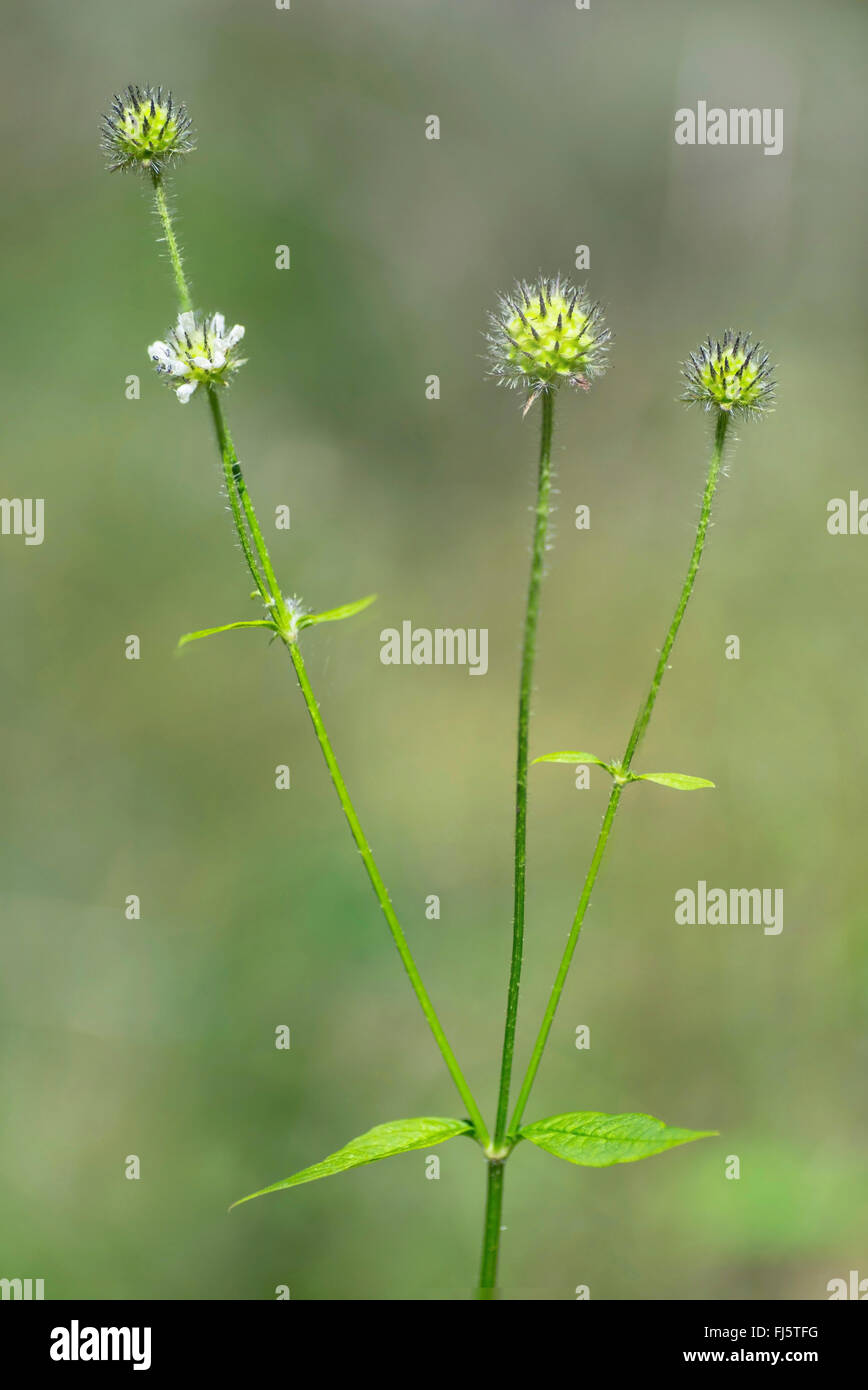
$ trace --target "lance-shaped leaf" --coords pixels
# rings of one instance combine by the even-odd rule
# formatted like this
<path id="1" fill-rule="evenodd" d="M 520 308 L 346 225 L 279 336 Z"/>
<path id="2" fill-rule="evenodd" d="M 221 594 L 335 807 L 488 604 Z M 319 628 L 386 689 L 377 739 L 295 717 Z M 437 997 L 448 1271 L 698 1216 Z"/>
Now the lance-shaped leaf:
<path id="1" fill-rule="evenodd" d="M 709 780 L 680 773 L 648 773 L 635 775 L 634 780 L 645 780 L 679 790 L 690 790 L 706 788 L 712 788 L 716 785 Z"/>
<path id="2" fill-rule="evenodd" d="M 428 1147 L 459 1135 L 472 1134 L 473 1128 L 469 1121 L 436 1117 L 423 1117 L 399 1120 L 380 1125 L 352 1140 L 348 1144 L 319 1163 L 305 1169 L 284 1180 L 249 1195 L 232 1204 L 233 1207 L 269 1193 L 292 1187 L 411 1150 Z"/>
<path id="3" fill-rule="evenodd" d="M 376 600 L 377 594 L 372 594 L 361 599 L 321 613 L 300 615 L 297 621 L 298 630 L 322 622 L 341 620 L 352 616 L 364 610 Z"/>
<path id="4" fill-rule="evenodd" d="M 544 762 L 566 763 L 577 764 L 582 763 L 599 765 L 612 774 L 612 769 L 611 765 L 593 754 L 585 751 L 561 751 L 538 757 L 532 760 L 534 764 Z"/>
<path id="5" fill-rule="evenodd" d="M 273 621 L 263 620 L 248 620 L 235 622 L 221 626 L 192 632 L 180 637 L 178 644 L 178 649 L 193 641 L 239 628 L 266 628 L 276 632 L 278 629 Z"/>
<path id="6" fill-rule="evenodd" d="M 519 1135 L 558 1157 L 579 1165 L 597 1167 L 638 1160 L 698 1139 L 715 1135 L 717 1131 L 698 1131 L 667 1127 L 664 1122 L 648 1114 L 632 1113 L 613 1115 L 600 1112 L 579 1112 L 550 1117 L 521 1127 Z"/>

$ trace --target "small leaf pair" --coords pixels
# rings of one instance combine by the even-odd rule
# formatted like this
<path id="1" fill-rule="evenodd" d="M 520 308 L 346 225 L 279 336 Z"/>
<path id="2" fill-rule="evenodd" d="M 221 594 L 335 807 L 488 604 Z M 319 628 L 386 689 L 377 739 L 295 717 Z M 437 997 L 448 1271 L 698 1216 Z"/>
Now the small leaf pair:
<path id="1" fill-rule="evenodd" d="M 290 605 L 290 614 L 293 637 L 304 628 L 323 622 L 336 621 L 353 616 L 362 611 L 375 601 L 377 595 L 369 595 L 364 598 L 321 613 L 306 613 Z M 221 626 L 195 631 L 182 636 L 178 643 L 179 650 L 190 642 L 239 628 L 265 628 L 279 635 L 281 631 L 280 625 L 272 619 L 260 619 L 234 622 Z M 258 591 L 254 591 L 251 597 L 259 597 Z"/>
<path id="2" fill-rule="evenodd" d="M 669 773 L 661 772 L 638 774 L 629 771 L 625 772 L 618 764 L 609 763 L 586 751 L 561 751 L 534 758 L 534 763 L 549 762 L 579 764 L 593 764 L 603 767 L 615 780 L 624 784 L 640 780 L 648 781 L 682 791 L 715 787 L 714 783 L 709 780 L 680 773 Z"/>

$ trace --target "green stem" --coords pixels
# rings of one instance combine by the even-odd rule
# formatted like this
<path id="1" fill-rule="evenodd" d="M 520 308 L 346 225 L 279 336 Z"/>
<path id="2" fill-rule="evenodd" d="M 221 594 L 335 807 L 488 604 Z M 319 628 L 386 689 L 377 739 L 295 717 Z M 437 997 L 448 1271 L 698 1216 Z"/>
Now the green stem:
<path id="1" fill-rule="evenodd" d="M 246 562 L 259 592 L 267 608 L 271 609 L 276 603 L 274 592 L 270 591 L 260 572 L 243 518 L 238 483 L 243 477 L 216 387 L 208 385 L 207 396 L 223 465 L 226 489 L 235 526 Z"/>
<path id="2" fill-rule="evenodd" d="M 290 619 L 224 415 L 216 386 L 208 385 L 207 396 L 223 465 L 232 516 L 244 556 L 259 593 L 279 624 L 282 639 L 289 651 L 299 684 L 336 792 L 416 996 L 483 1148 L 490 1146 L 490 1137 L 479 1108 L 458 1063 L 426 991 L 351 800 L 325 728 L 297 643 L 291 633 Z M 193 306 L 161 178 L 153 176 L 155 199 L 169 249 L 182 310 Z"/>
<path id="3" fill-rule="evenodd" d="M 226 422 L 217 388 L 209 384 L 206 391 L 223 464 L 226 489 L 236 529 L 246 561 L 257 588 L 267 606 L 272 607 L 283 600 L 269 564 L 264 581 L 254 557 L 249 537 L 242 518 L 241 510 L 246 491 L 233 441 Z M 162 175 L 151 172 L 156 208 L 163 229 L 164 239 L 168 247 L 175 280 L 180 308 L 184 311 L 192 311 L 192 297 L 183 266 L 182 255 L 167 200 Z M 267 553 L 260 533 L 260 554 Z"/>
<path id="4" fill-rule="evenodd" d="M 547 391 L 542 394 L 542 419 L 534 534 L 524 629 L 520 684 L 515 788 L 514 889 L 513 934 L 495 1135 L 495 1147 L 498 1152 L 502 1148 L 506 1135 L 521 979 L 526 903 L 528 748 L 530 716 L 540 599 L 550 507 L 552 438 L 553 434 L 554 391 Z"/>
<path id="5" fill-rule="evenodd" d="M 167 245 L 175 279 L 181 311 L 189 312 L 194 308 L 188 283 L 184 273 L 181 252 L 176 236 L 166 197 L 162 174 L 152 173 L 152 179 L 156 209 L 163 228 L 164 238 Z"/>
<path id="6" fill-rule="evenodd" d="M 351 800 L 325 728 L 297 642 L 284 637 L 305 703 L 333 783 L 358 850 L 415 994 L 482 1145 L 488 1147 L 489 1137 L 483 1118 L 452 1050 L 422 981 L 396 914 Z"/>
<path id="7" fill-rule="evenodd" d="M 250 569 L 265 600 L 273 609 L 281 630 L 281 637 L 290 654 L 302 694 L 335 789 L 374 890 L 417 998 L 482 1145 L 487 1148 L 490 1140 L 482 1115 L 452 1050 L 422 981 L 352 802 L 330 742 L 296 641 L 290 632 L 290 620 L 263 535 L 232 442 L 215 388 L 209 388 L 208 396 L 224 466 L 235 525 Z M 265 584 L 260 577 L 260 567 L 266 578 Z M 250 537 L 245 527 L 245 518 L 249 527 Z M 259 562 L 257 566 L 253 547 Z"/>
<path id="8" fill-rule="evenodd" d="M 622 774 L 628 773 L 636 751 L 649 723 L 673 646 L 693 590 L 707 535 L 716 488 L 718 484 L 729 417 L 726 413 L 718 411 L 714 442 L 694 545 L 677 606 L 665 638 L 647 696 L 634 722 L 621 767 Z M 560 999 L 620 801 L 624 783 L 617 779 L 612 790 L 571 929 L 508 1130 L 509 1139 L 516 1136 L 542 1057 Z"/>
<path id="9" fill-rule="evenodd" d="M 510 1134 L 515 1135 L 522 1118 L 536 1075 L 564 986 L 592 892 L 601 865 L 612 826 L 619 804 L 623 786 L 616 783 L 611 792 L 565 950 L 562 957 L 540 1029 L 517 1101 L 510 1126 Z"/>
<path id="10" fill-rule="evenodd" d="M 629 770 L 635 753 L 649 723 L 673 646 L 690 599 L 701 560 L 710 521 L 713 501 L 719 479 L 723 451 L 730 417 L 728 413 L 718 410 L 714 443 L 693 550 L 678 604 L 663 645 L 647 697 L 636 718 L 623 760 L 624 771 Z"/>
<path id="11" fill-rule="evenodd" d="M 505 1162 L 500 1160 L 489 1160 L 487 1167 L 487 1191 L 483 1247 L 479 1282 L 476 1295 L 478 1300 L 491 1301 L 495 1296 L 501 1228 L 501 1221 Z"/>
<path id="12" fill-rule="evenodd" d="M 206 390 L 224 469 L 226 488 L 235 525 L 246 561 L 257 588 L 267 606 L 274 609 L 278 617 L 285 619 L 285 606 L 252 505 L 249 500 L 232 438 L 227 425 L 216 386 L 209 384 Z M 183 266 L 182 255 L 167 200 L 162 175 L 152 172 L 155 204 L 169 251 L 181 311 L 192 311 L 192 297 Z M 246 516 L 261 560 L 265 560 L 261 574 L 252 550 L 250 538 L 242 518 L 242 506 Z"/>

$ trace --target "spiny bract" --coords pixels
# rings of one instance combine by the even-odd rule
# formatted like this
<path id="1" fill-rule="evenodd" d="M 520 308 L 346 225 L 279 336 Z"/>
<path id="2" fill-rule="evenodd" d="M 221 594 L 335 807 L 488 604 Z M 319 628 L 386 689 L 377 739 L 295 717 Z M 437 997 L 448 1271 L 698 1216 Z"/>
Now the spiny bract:
<path id="1" fill-rule="evenodd" d="M 600 306 L 589 302 L 584 291 L 557 278 L 541 278 L 532 284 L 517 282 L 512 294 L 500 296 L 499 311 L 491 316 L 491 331 L 488 336 L 492 373 L 503 384 L 530 392 L 528 406 L 541 394 L 564 382 L 588 389 L 591 379 L 605 370 L 605 355 L 611 334 L 604 324 Z"/>
<path id="2" fill-rule="evenodd" d="M 205 317 L 190 310 L 179 314 L 176 325 L 165 341 L 159 340 L 149 345 L 148 354 L 160 374 L 167 376 L 181 404 L 188 402 L 200 383 L 217 386 L 227 385 L 232 374 L 247 360 L 236 355 L 235 348 L 245 334 L 244 326 L 236 325 L 227 332 L 224 317 L 220 312 Z"/>
<path id="3" fill-rule="evenodd" d="M 183 104 L 175 103 L 171 94 L 160 88 L 130 86 L 122 95 L 114 95 L 110 112 L 102 116 L 102 145 L 109 157 L 109 167 L 111 171 L 139 169 L 159 176 L 166 162 L 194 150 L 191 123 Z"/>
<path id="4" fill-rule="evenodd" d="M 682 398 L 685 402 L 702 404 L 705 409 L 717 408 L 725 412 L 747 416 L 757 415 L 773 406 L 775 384 L 768 356 L 760 344 L 751 343 L 750 334 L 734 334 L 728 330 L 721 340 L 713 342 L 710 337 L 682 367 L 687 386 Z"/>

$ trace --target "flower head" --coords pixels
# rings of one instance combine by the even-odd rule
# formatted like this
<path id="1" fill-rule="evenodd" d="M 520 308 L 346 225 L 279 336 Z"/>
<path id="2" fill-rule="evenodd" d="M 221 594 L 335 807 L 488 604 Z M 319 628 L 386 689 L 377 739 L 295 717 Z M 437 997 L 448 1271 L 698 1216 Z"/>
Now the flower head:
<path id="1" fill-rule="evenodd" d="M 169 334 L 166 341 L 156 341 L 149 346 L 148 355 L 160 374 L 165 375 L 182 403 L 188 402 L 200 382 L 210 385 L 226 385 L 233 374 L 246 361 L 234 351 L 246 332 L 243 326 L 237 324 L 227 332 L 223 314 L 215 313 L 209 317 L 188 311 L 179 314 L 176 326 Z"/>
<path id="2" fill-rule="evenodd" d="M 721 341 L 714 342 L 709 338 L 683 366 L 683 374 L 687 384 L 682 399 L 689 403 L 699 403 L 706 409 L 716 408 L 725 412 L 747 416 L 757 415 L 771 407 L 774 397 L 775 383 L 768 357 L 761 345 L 752 343 L 749 335 L 727 331 Z"/>
<path id="3" fill-rule="evenodd" d="M 138 169 L 158 176 L 166 163 L 194 149 L 191 123 L 184 106 L 174 102 L 170 92 L 164 93 L 161 87 L 144 89 L 131 85 L 124 93 L 113 97 L 110 111 L 102 117 L 102 145 L 109 157 L 109 167 L 112 171 Z"/>
<path id="4" fill-rule="evenodd" d="M 492 373 L 506 386 L 529 391 L 528 407 L 544 392 L 564 382 L 588 389 L 591 379 L 605 370 L 605 356 L 611 335 L 604 323 L 599 305 L 590 303 L 583 291 L 558 278 L 541 279 L 531 284 L 518 281 L 511 295 L 501 295 L 498 312 L 490 316 L 491 330 L 488 336 Z"/>

